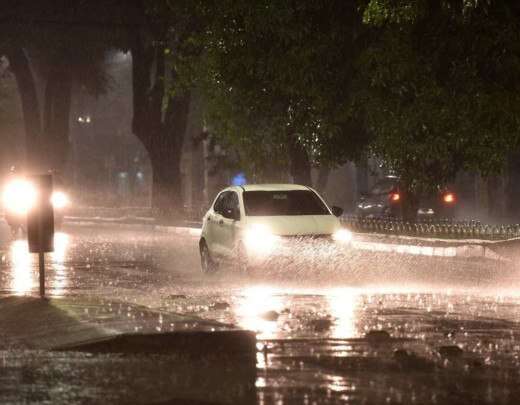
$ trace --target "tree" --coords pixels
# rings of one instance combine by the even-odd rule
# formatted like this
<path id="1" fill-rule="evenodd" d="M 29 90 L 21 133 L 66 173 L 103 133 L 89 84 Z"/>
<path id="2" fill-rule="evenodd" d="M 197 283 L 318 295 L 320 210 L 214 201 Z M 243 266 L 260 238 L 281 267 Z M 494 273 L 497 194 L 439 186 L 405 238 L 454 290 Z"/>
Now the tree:
<path id="1" fill-rule="evenodd" d="M 3 13 L 4 28 L 10 33 L 0 47 L 10 54 L 13 70 L 19 82 L 19 89 L 22 96 L 27 134 L 27 145 L 31 149 L 29 161 L 35 163 L 37 154 L 43 151 L 49 162 L 37 166 L 62 167 L 68 151 L 68 124 L 70 120 L 71 84 L 76 83 L 96 94 L 106 90 L 108 83 L 103 67 L 104 53 L 113 48 L 131 50 L 133 59 L 133 131 L 148 151 L 153 170 L 153 188 L 152 205 L 161 212 L 179 212 L 182 205 L 180 159 L 191 97 L 189 87 L 176 85 L 180 80 L 175 63 L 178 55 L 182 56 L 192 30 L 197 28 L 192 22 L 197 22 L 196 7 L 200 3 L 180 0 L 174 2 L 145 0 L 59 1 L 49 5 L 23 1 L 12 2 L 9 13 Z M 38 79 L 43 81 L 43 103 L 38 98 Z M 166 61 L 166 53 L 175 54 L 173 60 Z"/>
<path id="2" fill-rule="evenodd" d="M 182 213 L 182 178 L 180 164 L 191 99 L 191 89 L 188 81 L 182 77 L 177 64 L 182 58 L 191 35 L 198 26 L 190 21 L 197 22 L 196 7 L 197 3 L 178 1 L 171 6 L 166 2 L 151 2 L 142 2 L 141 14 L 145 22 L 139 30 L 132 29 L 129 35 L 133 67 L 133 99 L 134 113 L 132 126 L 134 134 L 141 140 L 149 155 L 153 171 L 152 206 L 160 215 L 179 218 Z"/>
<path id="3" fill-rule="evenodd" d="M 25 131 L 26 159 L 32 162 L 38 162 L 41 139 L 41 115 L 38 101 L 36 85 L 25 50 L 20 47 L 9 47 L 5 53 L 9 61 L 9 65 L 15 76 L 17 83 L 21 101 L 25 127 Z M 39 164 L 34 165 L 39 167 Z"/>
<path id="4" fill-rule="evenodd" d="M 0 152 L 0 172 L 6 170 L 11 166 L 23 160 L 25 151 L 20 146 L 19 138 L 23 136 L 23 128 L 20 128 L 19 121 L 22 114 L 18 105 L 18 94 L 15 80 L 8 68 L 8 60 L 4 57 L 0 57 L 0 137 L 2 145 L 2 149 Z"/>
<path id="5" fill-rule="evenodd" d="M 26 134 L 26 149 L 28 169 L 35 171 L 50 169 L 63 170 L 67 157 L 69 146 L 69 130 L 71 95 L 72 84 L 76 83 L 84 87 L 92 93 L 99 94 L 107 90 L 108 81 L 103 68 L 104 57 L 108 47 L 100 38 L 109 37 L 106 30 L 84 24 L 84 20 L 100 13 L 99 7 L 92 8 L 94 2 L 44 4 L 40 5 L 22 1 L 13 6 L 13 12 L 3 24 L 8 34 L 0 45 L 0 52 L 6 55 L 17 81 L 22 105 Z M 38 95 L 39 86 L 43 88 L 43 97 L 41 103 Z"/>
<path id="6" fill-rule="evenodd" d="M 419 196 L 451 181 L 459 170 L 477 170 L 485 174 L 498 172 L 504 165 L 508 152 L 518 144 L 520 125 L 520 62 L 518 6 L 506 1 L 482 2 L 446 1 L 432 0 L 393 2 L 389 0 L 371 0 L 364 4 L 364 22 L 371 30 L 370 41 L 358 60 L 353 110 L 356 115 L 363 117 L 364 125 L 373 136 L 372 152 L 384 160 L 387 166 L 400 175 L 403 192 L 408 195 L 407 217 L 414 217 Z"/>
<path id="7" fill-rule="evenodd" d="M 219 8 L 203 37 L 204 50 L 203 77 L 201 84 L 206 96 L 208 122 L 225 142 L 235 145 L 242 153 L 247 161 L 266 167 L 289 156 L 288 168 L 297 183 L 311 184 L 310 170 L 312 162 L 329 166 L 357 157 L 367 142 L 366 134 L 348 112 L 353 63 L 361 35 L 359 31 L 361 20 L 354 2 L 334 1 L 326 3 L 289 1 L 282 4 L 265 1 L 256 2 L 252 7 L 250 2 L 219 1 Z"/>

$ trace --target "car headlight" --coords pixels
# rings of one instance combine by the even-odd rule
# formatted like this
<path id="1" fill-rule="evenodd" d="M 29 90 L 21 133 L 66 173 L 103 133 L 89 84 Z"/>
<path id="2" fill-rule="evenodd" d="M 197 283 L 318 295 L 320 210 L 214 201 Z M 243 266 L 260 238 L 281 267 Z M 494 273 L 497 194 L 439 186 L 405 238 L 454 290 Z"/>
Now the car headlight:
<path id="1" fill-rule="evenodd" d="M 4 208 L 9 212 L 19 215 L 27 214 L 35 204 L 37 193 L 36 189 L 32 183 L 23 179 L 16 179 L 7 184 L 4 189 L 3 196 L 3 200 Z"/>
<path id="2" fill-rule="evenodd" d="M 352 238 L 352 234 L 349 230 L 345 229 L 339 229 L 339 230 L 335 232 L 332 236 L 333 240 L 340 243 L 346 244 L 351 242 Z"/>
<path id="3" fill-rule="evenodd" d="M 63 192 L 59 191 L 55 191 L 54 193 L 53 191 L 51 198 L 51 202 L 54 208 L 57 209 L 61 209 L 68 205 L 69 203 L 69 199 L 67 195 Z"/>
<path id="4" fill-rule="evenodd" d="M 252 226 L 245 231 L 244 238 L 244 242 L 246 247 L 249 252 L 258 253 L 267 253 L 271 251 L 279 240 L 278 236 L 273 234 L 266 226 L 259 224 Z"/>

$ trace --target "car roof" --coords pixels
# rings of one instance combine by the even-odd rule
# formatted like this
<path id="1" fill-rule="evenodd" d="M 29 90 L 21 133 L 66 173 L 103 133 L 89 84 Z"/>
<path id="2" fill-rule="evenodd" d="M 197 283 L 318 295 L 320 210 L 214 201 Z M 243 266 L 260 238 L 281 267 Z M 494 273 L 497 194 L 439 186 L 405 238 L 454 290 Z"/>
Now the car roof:
<path id="1" fill-rule="evenodd" d="M 250 184 L 241 186 L 244 191 L 280 191 L 301 190 L 308 190 L 310 189 L 306 186 L 295 184 Z"/>

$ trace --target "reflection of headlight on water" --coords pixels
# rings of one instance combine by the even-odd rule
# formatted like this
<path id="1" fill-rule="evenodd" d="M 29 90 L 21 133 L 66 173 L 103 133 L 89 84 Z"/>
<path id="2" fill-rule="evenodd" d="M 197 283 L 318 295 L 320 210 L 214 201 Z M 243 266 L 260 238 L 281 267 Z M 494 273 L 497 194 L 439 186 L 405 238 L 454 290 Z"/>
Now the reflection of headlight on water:
<path id="1" fill-rule="evenodd" d="M 62 209 L 63 208 L 69 204 L 69 199 L 67 195 L 63 192 L 59 191 L 55 191 L 54 193 L 53 191 L 51 198 L 51 202 L 54 208 L 58 209 Z"/>
<path id="2" fill-rule="evenodd" d="M 351 242 L 352 240 L 352 234 L 349 230 L 345 229 L 341 229 L 337 231 L 332 235 L 333 240 L 337 242 L 346 244 Z"/>
<path id="3" fill-rule="evenodd" d="M 278 321 L 274 320 L 267 320 L 263 316 L 270 311 L 280 312 L 283 307 L 282 297 L 278 291 L 273 288 L 266 286 L 257 286 L 244 289 L 242 299 L 238 300 L 234 309 L 239 324 L 243 328 L 257 332 L 260 338 L 270 338 L 275 337 L 279 329 Z"/>
<path id="4" fill-rule="evenodd" d="M 22 295 L 30 293 L 37 285 L 37 264 L 35 260 L 35 256 L 28 252 L 28 243 L 24 240 L 17 240 L 12 243 L 10 247 L 9 262 L 9 272 L 7 273 L 10 277 L 9 288 L 16 295 Z M 52 262 L 48 262 L 48 272 L 47 279 L 49 283 L 49 291 L 52 291 L 51 295 L 58 296 L 62 295 L 69 285 L 70 281 L 70 276 L 65 265 L 69 247 L 69 235 L 59 232 L 54 235 L 54 244 L 55 250 L 50 255 Z"/>
<path id="5" fill-rule="evenodd" d="M 26 214 L 33 206 L 36 200 L 37 192 L 33 184 L 26 180 L 18 179 L 12 181 L 5 186 L 3 194 L 3 200 L 4 208 L 8 211 L 15 214 L 20 215 Z"/>
<path id="6" fill-rule="evenodd" d="M 26 241 L 18 240 L 12 243 L 10 249 L 11 280 L 10 287 L 14 294 L 18 295 L 22 295 L 29 292 L 35 283 L 35 278 L 34 278 L 32 257 L 28 250 L 28 246 Z"/>
<path id="7" fill-rule="evenodd" d="M 251 228 L 245 231 L 244 240 L 246 247 L 249 252 L 260 253 L 268 253 L 275 247 L 276 243 L 280 240 L 279 236 L 273 235 L 266 226 L 258 224 L 251 227 Z"/>
<path id="8" fill-rule="evenodd" d="M 69 242 L 69 235 L 65 233 L 60 232 L 56 232 L 54 236 L 54 251 L 51 255 L 54 261 L 58 264 L 63 264 L 67 253 Z"/>
<path id="9" fill-rule="evenodd" d="M 332 333 L 332 337 L 339 338 L 352 338 L 358 336 L 357 321 L 358 323 L 356 308 L 360 300 L 359 295 L 354 289 L 346 288 L 336 288 L 327 292 L 326 296 L 329 306 L 330 315 L 335 318 L 334 325 L 331 331 Z"/>
<path id="10" fill-rule="evenodd" d="M 54 271 L 50 285 L 53 291 L 53 295 L 58 296 L 63 295 L 69 284 L 70 280 L 70 276 L 68 273 L 65 263 L 67 258 L 69 242 L 69 235 L 57 231 L 54 236 L 54 252 L 51 253 Z"/>

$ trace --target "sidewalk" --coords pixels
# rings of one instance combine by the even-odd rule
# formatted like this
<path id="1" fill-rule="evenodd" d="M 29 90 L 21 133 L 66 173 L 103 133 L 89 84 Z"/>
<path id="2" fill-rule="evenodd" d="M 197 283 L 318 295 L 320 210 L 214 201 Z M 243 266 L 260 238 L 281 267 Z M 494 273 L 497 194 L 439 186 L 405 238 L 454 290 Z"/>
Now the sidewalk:
<path id="1" fill-rule="evenodd" d="M 0 403 L 48 403 L 59 404 L 82 403 L 171 403 L 198 404 L 223 403 L 253 403 L 256 399 L 255 385 L 256 373 L 256 339 L 253 333 L 238 329 L 232 326 L 191 317 L 154 311 L 143 307 L 121 302 L 78 297 L 43 300 L 38 298 L 9 296 L 0 299 L 0 348 L 2 355 L 0 366 Z"/>
<path id="2" fill-rule="evenodd" d="M 96 298 L 70 297 L 65 298 L 45 299 L 23 296 L 11 296 L 0 299 L 0 351 L 11 347 L 38 350 L 54 350 L 79 349 L 115 338 L 121 343 L 124 336 L 127 342 L 129 336 L 140 336 L 143 348 L 136 347 L 136 352 L 149 352 L 155 336 L 160 336 L 163 341 L 169 336 L 171 340 L 177 335 L 200 336 L 204 334 L 220 339 L 222 335 L 235 344 L 230 344 L 226 354 L 242 354 L 248 356 L 254 353 L 256 344 L 254 334 L 238 329 L 233 326 L 194 317 L 156 311 L 145 307 L 117 301 L 108 301 Z M 170 347 L 169 351 L 183 350 L 184 354 L 188 347 Z M 117 349 L 114 345 L 114 352 L 128 352 L 125 348 Z M 144 336 L 151 337 L 148 342 Z M 157 349 L 164 353 L 164 348 Z"/>

